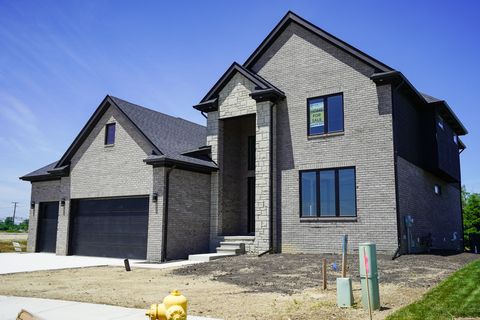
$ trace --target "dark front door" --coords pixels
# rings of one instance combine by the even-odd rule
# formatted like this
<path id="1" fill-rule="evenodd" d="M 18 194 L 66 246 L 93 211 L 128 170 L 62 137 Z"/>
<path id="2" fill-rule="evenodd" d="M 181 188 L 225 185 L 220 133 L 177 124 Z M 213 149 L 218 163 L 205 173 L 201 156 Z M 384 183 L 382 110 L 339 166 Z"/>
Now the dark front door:
<path id="1" fill-rule="evenodd" d="M 255 232 L 255 178 L 253 177 L 248 177 L 247 180 L 247 200 L 248 222 L 248 233 L 250 234 Z"/>
<path id="2" fill-rule="evenodd" d="M 94 256 L 142 259 L 146 259 L 148 220 L 148 215 L 149 197 L 131 198 L 93 199 L 72 200 L 72 209 L 70 247 L 69 253 L 75 255 Z"/>
<path id="3" fill-rule="evenodd" d="M 37 237 L 37 252 L 56 252 L 56 246 L 57 230 L 58 220 L 59 202 L 39 202 L 39 211 Z"/>

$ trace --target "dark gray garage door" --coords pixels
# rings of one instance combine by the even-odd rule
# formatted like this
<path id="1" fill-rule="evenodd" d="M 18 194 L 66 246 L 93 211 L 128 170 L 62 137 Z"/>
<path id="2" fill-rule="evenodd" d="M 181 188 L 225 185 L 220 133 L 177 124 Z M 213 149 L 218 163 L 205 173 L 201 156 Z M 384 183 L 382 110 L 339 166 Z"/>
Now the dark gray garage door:
<path id="1" fill-rule="evenodd" d="M 56 252 L 56 240 L 57 234 L 58 216 L 59 202 L 40 202 L 39 207 L 38 227 L 37 232 L 37 252 Z"/>
<path id="2" fill-rule="evenodd" d="M 70 230 L 70 254 L 77 255 L 142 259 L 146 258 L 149 197 L 139 197 L 137 198 L 125 198 L 103 199 L 91 200 L 93 199 L 75 200 L 72 201 L 72 216 Z"/>

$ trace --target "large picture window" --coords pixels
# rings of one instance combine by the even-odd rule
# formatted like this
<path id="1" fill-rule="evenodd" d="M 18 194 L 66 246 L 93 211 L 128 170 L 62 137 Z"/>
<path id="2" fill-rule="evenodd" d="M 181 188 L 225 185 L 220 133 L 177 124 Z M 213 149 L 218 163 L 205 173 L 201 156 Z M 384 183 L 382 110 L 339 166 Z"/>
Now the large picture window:
<path id="1" fill-rule="evenodd" d="M 356 217 L 356 193 L 355 168 L 349 167 L 347 168 L 342 168 L 319 170 L 300 171 L 300 213 L 301 217 Z"/>
<path id="2" fill-rule="evenodd" d="M 334 94 L 336 95 L 331 95 L 307 99 L 308 123 L 308 135 L 318 135 L 336 132 L 344 132 L 344 127 L 343 94 Z"/>

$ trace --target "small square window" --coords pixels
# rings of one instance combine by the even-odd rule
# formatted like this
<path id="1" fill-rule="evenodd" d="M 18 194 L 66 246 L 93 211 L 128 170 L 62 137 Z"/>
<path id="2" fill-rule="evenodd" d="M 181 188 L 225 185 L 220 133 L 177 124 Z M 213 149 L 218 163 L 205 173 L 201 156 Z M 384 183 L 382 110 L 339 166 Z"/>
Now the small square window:
<path id="1" fill-rule="evenodd" d="M 434 187 L 434 191 L 436 195 L 441 195 L 441 186 L 437 184 L 435 184 Z"/>
<path id="2" fill-rule="evenodd" d="M 110 123 L 106 125 L 105 130 L 105 145 L 113 145 L 115 142 L 115 123 Z"/>

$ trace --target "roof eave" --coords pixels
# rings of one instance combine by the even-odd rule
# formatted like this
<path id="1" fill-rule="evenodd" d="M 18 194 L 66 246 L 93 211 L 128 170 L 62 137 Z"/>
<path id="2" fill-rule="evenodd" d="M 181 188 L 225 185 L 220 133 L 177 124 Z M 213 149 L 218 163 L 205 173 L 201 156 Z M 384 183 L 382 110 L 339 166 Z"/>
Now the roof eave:
<path id="1" fill-rule="evenodd" d="M 163 156 L 159 157 L 152 157 L 144 159 L 144 162 L 155 167 L 175 167 L 175 168 L 204 173 L 210 173 L 218 170 L 217 167 L 210 166 L 206 166 L 199 164 L 183 161 L 177 159 L 173 159 Z"/>
<path id="2" fill-rule="evenodd" d="M 284 94 L 275 90 L 275 89 L 270 88 L 268 89 L 260 90 L 256 90 L 249 95 L 257 102 L 269 101 L 276 102 L 285 98 Z"/>
<path id="3" fill-rule="evenodd" d="M 19 177 L 20 180 L 25 181 L 33 182 L 44 181 L 59 180 L 63 177 L 68 175 L 62 174 L 41 174 L 43 175 L 25 176 Z"/>
<path id="4" fill-rule="evenodd" d="M 446 101 L 442 101 L 428 102 L 425 98 L 413 85 L 401 72 L 394 70 L 386 72 L 373 74 L 370 78 L 378 85 L 389 84 L 396 84 L 400 85 L 404 84 L 414 93 L 417 98 L 421 100 L 424 104 L 433 106 L 438 105 L 444 108 L 444 113 L 451 117 L 452 123 L 456 129 L 456 135 L 464 135 L 468 134 L 468 130 L 464 126 L 450 107 Z"/>
<path id="5" fill-rule="evenodd" d="M 217 111 L 218 109 L 218 98 L 215 98 L 198 104 L 193 106 L 193 108 L 197 110 L 202 112 L 206 112 Z"/>

